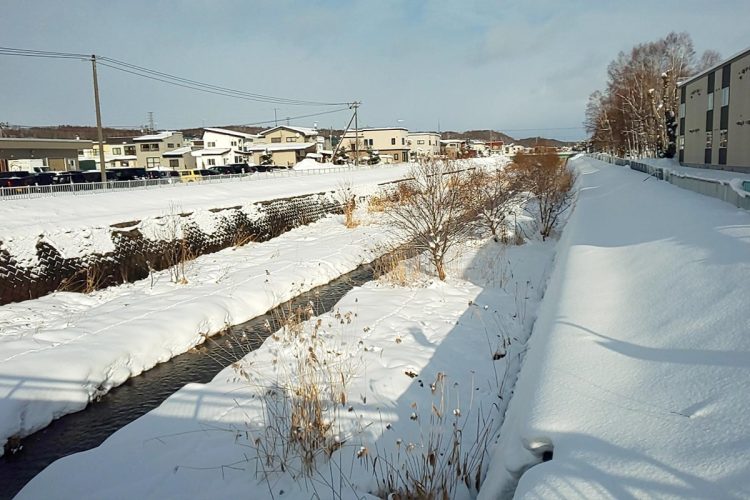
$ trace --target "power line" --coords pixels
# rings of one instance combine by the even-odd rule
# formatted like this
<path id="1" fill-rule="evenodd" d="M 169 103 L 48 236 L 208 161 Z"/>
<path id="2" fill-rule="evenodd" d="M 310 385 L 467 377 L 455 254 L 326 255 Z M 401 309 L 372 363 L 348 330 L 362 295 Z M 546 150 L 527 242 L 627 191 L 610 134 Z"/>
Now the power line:
<path id="1" fill-rule="evenodd" d="M 97 64 L 129 74 L 196 91 L 251 101 L 294 106 L 339 106 L 348 104 L 341 102 L 325 102 L 277 97 L 238 90 L 180 77 L 163 72 L 139 66 L 112 58 L 102 56 L 96 58 Z M 0 55 L 65 59 L 90 60 L 93 56 L 77 53 L 44 51 L 6 47 L 0 47 Z"/>
<path id="2" fill-rule="evenodd" d="M 312 117 L 347 111 L 349 110 L 349 107 L 344 108 L 316 113 L 296 116 L 292 117 L 286 117 L 285 119 L 289 120 L 293 120 Z M 269 120 L 258 122 L 243 124 L 240 126 L 251 126 L 268 124 L 277 122 L 276 118 Z"/>

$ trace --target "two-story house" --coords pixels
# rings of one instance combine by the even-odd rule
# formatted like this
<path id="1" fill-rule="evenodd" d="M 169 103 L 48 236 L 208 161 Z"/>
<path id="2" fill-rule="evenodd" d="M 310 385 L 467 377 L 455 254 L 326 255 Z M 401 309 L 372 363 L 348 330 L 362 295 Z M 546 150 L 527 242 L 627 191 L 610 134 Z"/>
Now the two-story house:
<path id="1" fill-rule="evenodd" d="M 409 146 L 411 158 L 416 159 L 434 158 L 440 155 L 440 141 L 441 137 L 439 133 L 433 132 L 409 132 L 407 141 Z"/>
<path id="2" fill-rule="evenodd" d="M 163 157 L 164 153 L 183 147 L 184 140 L 182 132 L 163 131 L 133 138 L 132 140 L 136 148 L 137 166 L 149 168 L 165 167 L 169 167 L 169 163 L 168 159 Z"/>
<path id="3" fill-rule="evenodd" d="M 265 142 L 264 138 L 259 135 L 245 133 L 227 129 L 219 128 L 204 128 L 203 139 L 203 147 L 207 149 L 217 149 L 221 150 L 228 149 L 229 151 L 226 155 L 226 163 L 243 163 L 249 160 L 248 148 L 259 143 Z"/>
<path id="4" fill-rule="evenodd" d="M 376 152 L 383 163 L 408 162 L 409 158 L 408 129 L 400 127 L 384 127 L 382 128 L 371 128 L 361 129 L 357 132 L 350 130 L 342 136 L 339 148 L 344 148 L 350 158 L 354 159 L 358 150 L 361 161 Z"/>
<path id="5" fill-rule="evenodd" d="M 317 129 L 304 127 L 282 125 L 260 132 L 261 143 L 246 148 L 247 152 L 252 152 L 254 164 L 262 164 L 265 156 L 270 155 L 272 164 L 278 166 L 291 167 L 303 159 L 309 154 L 318 154 L 323 150 L 324 138 L 318 133 Z"/>

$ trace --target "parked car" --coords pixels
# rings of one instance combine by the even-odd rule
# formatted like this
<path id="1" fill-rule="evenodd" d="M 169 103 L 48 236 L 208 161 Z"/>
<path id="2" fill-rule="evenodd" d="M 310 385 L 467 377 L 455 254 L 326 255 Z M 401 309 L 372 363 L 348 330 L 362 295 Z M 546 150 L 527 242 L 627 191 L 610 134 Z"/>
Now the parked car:
<path id="1" fill-rule="evenodd" d="M 237 173 L 233 167 L 229 165 L 223 165 L 219 166 L 214 166 L 209 168 L 209 170 L 217 174 L 222 175 L 236 174 Z"/>
<path id="2" fill-rule="evenodd" d="M 41 172 L 33 175 L 34 185 L 39 186 L 43 186 L 50 185 L 54 184 L 54 179 L 56 175 L 56 172 Z"/>
<path id="3" fill-rule="evenodd" d="M 116 180 L 123 181 L 128 181 L 145 179 L 147 178 L 146 169 L 141 167 L 119 167 L 108 170 L 111 172 L 113 172 L 116 177 Z"/>
<path id="4" fill-rule="evenodd" d="M 0 187 L 4 187 L 8 188 L 15 187 L 24 187 L 33 185 L 33 175 L 27 171 L 13 171 L 9 172 L 0 172 Z"/>
<path id="5" fill-rule="evenodd" d="M 53 178 L 53 184 L 62 184 L 85 183 L 86 181 L 85 174 L 81 171 L 65 171 L 63 172 L 55 172 L 55 176 Z"/>
<path id="6" fill-rule="evenodd" d="M 170 183 L 173 182 L 180 182 L 181 179 L 179 171 L 173 170 L 152 169 L 150 170 L 146 170 L 146 179 L 169 179 Z"/>
<path id="7" fill-rule="evenodd" d="M 245 173 L 253 173 L 257 172 L 257 168 L 246 163 L 235 163 L 231 164 L 227 164 L 226 167 L 229 167 L 232 171 L 232 173 L 240 174 Z"/>

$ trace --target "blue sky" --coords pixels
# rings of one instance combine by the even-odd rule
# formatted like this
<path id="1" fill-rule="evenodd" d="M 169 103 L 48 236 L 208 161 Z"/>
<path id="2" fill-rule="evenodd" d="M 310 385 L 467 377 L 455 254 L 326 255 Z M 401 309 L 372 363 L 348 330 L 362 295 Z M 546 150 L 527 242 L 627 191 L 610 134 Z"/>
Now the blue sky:
<path id="1" fill-rule="evenodd" d="M 746 23 L 750 16 L 750 1 L 574 1 L 423 1 L 417 0 L 337 1 L 135 0 L 116 2 L 71 0 L 2 0 L 0 46 L 99 54 L 187 78 L 246 91 L 289 98 L 332 102 L 362 100 L 360 124 L 374 126 L 402 125 L 414 130 L 432 129 L 453 130 L 496 128 L 516 137 L 538 135 L 570 139 L 582 137 L 581 123 L 588 94 L 604 85 L 607 64 L 619 53 L 635 44 L 660 38 L 672 30 L 690 32 L 699 53 L 711 47 L 726 57 L 750 45 Z M 142 125 L 151 110 L 160 129 L 250 123 L 274 119 L 274 105 L 201 94 L 100 67 L 103 122 L 111 126 Z M 87 62 L 0 56 L 0 121 L 23 125 L 94 123 L 90 66 Z M 343 127 L 349 119 L 345 112 L 294 121 L 298 124 Z M 315 113 L 326 109 L 276 105 L 279 118 Z"/>

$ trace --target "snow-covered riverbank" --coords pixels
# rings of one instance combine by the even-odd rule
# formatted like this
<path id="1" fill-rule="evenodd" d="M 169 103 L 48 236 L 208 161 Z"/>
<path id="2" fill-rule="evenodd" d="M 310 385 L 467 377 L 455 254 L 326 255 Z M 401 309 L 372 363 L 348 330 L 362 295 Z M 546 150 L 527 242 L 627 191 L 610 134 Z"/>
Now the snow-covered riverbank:
<path id="1" fill-rule="evenodd" d="M 507 247 L 490 240 L 467 244 L 445 283 L 429 277 L 414 278 L 409 286 L 398 286 L 380 279 L 348 293 L 333 312 L 312 320 L 291 339 L 280 332 L 240 362 L 226 369 L 207 385 L 189 384 L 155 410 L 117 432 L 98 448 L 59 460 L 34 479 L 21 493 L 19 498 L 40 498 L 50 494 L 70 498 L 180 497 L 201 498 L 232 495 L 254 498 L 309 498 L 316 493 L 323 499 L 340 493 L 343 498 L 359 498 L 385 490 L 389 476 L 395 484 L 405 477 L 405 470 L 390 469 L 410 462 L 415 473 L 420 460 L 441 465 L 449 482 L 455 473 L 449 462 L 457 434 L 468 488 L 461 478 L 453 487 L 454 498 L 466 498 L 476 493 L 475 479 L 468 476 L 487 469 L 487 446 L 499 424 L 512 388 L 518 366 L 552 262 L 555 242 L 532 241 L 524 245 Z M 269 429 L 279 429 L 277 436 L 288 436 L 279 412 L 291 401 L 280 396 L 282 384 L 299 382 L 300 357 L 307 359 L 311 352 L 330 371 L 346 376 L 344 394 L 335 396 L 338 404 L 327 413 L 334 430 L 333 453 L 330 460 L 323 451 L 316 458 L 317 472 L 304 476 L 304 464 L 292 453 L 284 454 L 279 440 L 269 441 Z M 85 478 L 97 476 L 95 484 Z"/>

